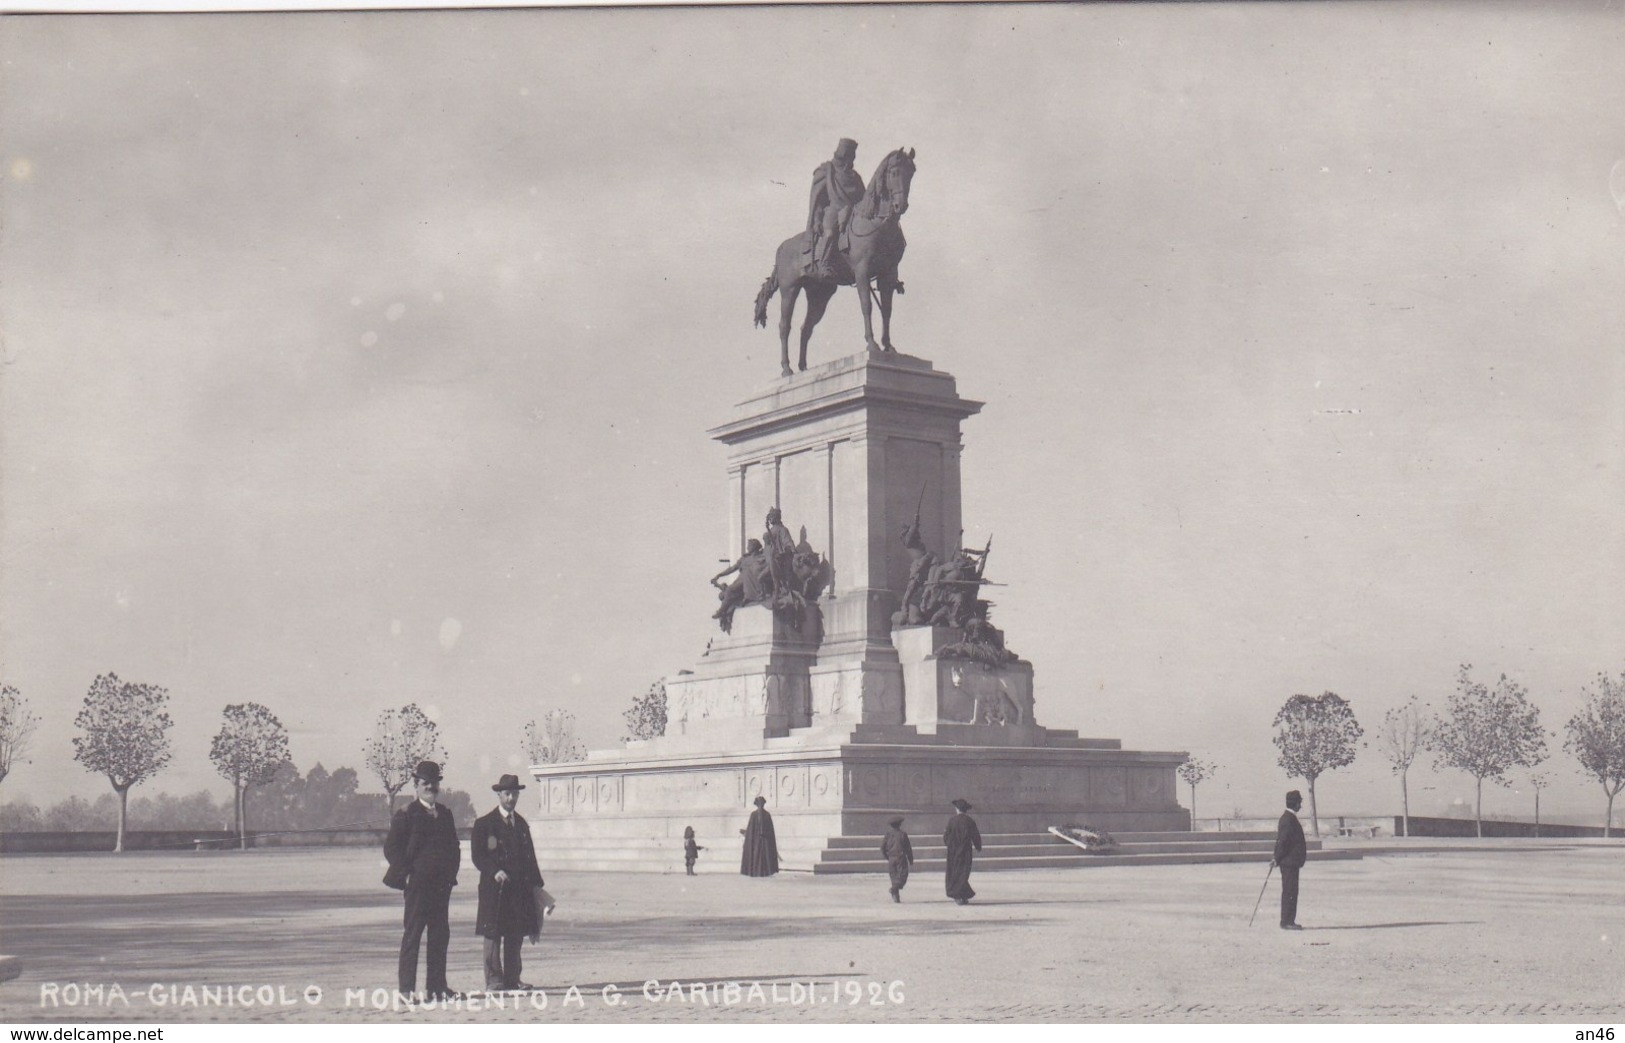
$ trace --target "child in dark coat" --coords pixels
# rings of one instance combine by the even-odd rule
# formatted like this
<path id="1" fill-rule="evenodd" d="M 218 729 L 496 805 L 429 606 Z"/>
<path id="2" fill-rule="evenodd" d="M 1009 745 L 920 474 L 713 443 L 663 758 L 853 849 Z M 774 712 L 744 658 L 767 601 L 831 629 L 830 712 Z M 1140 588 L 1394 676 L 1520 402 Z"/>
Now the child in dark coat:
<path id="1" fill-rule="evenodd" d="M 693 827 L 686 826 L 684 836 L 684 856 L 687 875 L 695 875 L 694 868 L 698 856 L 698 852 L 705 849 L 697 844 Z"/>

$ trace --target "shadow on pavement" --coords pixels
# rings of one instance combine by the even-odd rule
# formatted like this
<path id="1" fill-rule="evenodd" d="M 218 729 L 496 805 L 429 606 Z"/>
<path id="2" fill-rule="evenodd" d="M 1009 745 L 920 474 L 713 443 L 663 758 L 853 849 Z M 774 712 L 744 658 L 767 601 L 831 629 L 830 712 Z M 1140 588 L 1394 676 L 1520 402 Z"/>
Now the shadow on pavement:
<path id="1" fill-rule="evenodd" d="M 1456 925 L 1482 925 L 1484 921 L 1409 921 L 1372 924 L 1327 926 L 1323 927 L 1306 927 L 1304 931 L 1364 930 Z"/>
<path id="2" fill-rule="evenodd" d="M 1022 899 L 988 900 L 977 898 L 969 902 L 969 907 L 1014 906 L 1063 905 L 1067 906 L 1121 904 L 1121 899 L 1112 898 L 1106 899 Z M 952 905 L 951 901 L 946 899 L 936 899 L 931 904 Z"/>
<path id="3" fill-rule="evenodd" d="M 272 968 L 344 975 L 364 967 L 369 974 L 393 967 L 400 937 L 400 899 L 397 893 L 299 892 L 116 896 L 32 896 L 26 899 L 0 898 L 0 943 L 27 961 L 32 979 L 69 981 L 89 973 L 111 975 L 120 980 L 215 980 L 222 976 L 251 980 Z M 969 935 L 1002 929 L 1002 921 L 954 918 L 946 899 L 893 919 L 879 919 L 868 913 L 807 917 L 672 915 L 629 920 L 613 915 L 549 920 L 537 957 L 539 962 L 593 960 L 622 953 L 630 940 L 681 959 L 697 946 L 712 952 L 717 945 L 745 945 L 862 933 L 903 937 Z M 453 951 L 477 953 L 471 894 L 452 908 Z"/>

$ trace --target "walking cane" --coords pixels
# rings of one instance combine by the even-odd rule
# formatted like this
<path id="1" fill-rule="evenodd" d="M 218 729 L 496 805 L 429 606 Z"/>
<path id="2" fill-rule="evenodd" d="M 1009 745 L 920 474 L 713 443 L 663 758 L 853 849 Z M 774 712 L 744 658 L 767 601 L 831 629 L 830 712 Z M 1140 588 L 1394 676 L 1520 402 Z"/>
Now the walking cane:
<path id="1" fill-rule="evenodd" d="M 1266 874 L 1266 879 L 1260 893 L 1259 897 L 1249 921 L 1249 927 L 1251 927 L 1256 917 L 1256 914 L 1261 904 L 1262 899 L 1275 865 L 1274 861 L 1272 861 Z"/>

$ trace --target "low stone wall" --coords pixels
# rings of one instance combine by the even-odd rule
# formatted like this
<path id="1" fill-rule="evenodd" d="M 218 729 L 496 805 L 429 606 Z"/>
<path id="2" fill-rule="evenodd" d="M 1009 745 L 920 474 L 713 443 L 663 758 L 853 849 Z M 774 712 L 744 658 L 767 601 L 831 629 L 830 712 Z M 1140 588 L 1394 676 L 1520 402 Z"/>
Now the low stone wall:
<path id="1" fill-rule="evenodd" d="M 1397 835 L 1395 823 L 1396 819 L 1385 816 L 1322 816 L 1319 821 L 1321 839 L 1348 836 L 1365 838 L 1378 837 L 1391 837 Z M 1280 818 L 1278 814 L 1272 817 L 1197 819 L 1192 828 L 1204 832 L 1275 832 Z M 1311 817 L 1306 810 L 1299 815 L 1307 835 L 1314 835 Z"/>
<path id="2" fill-rule="evenodd" d="M 115 831 L 56 831 L 52 832 L 0 832 L 0 854 L 47 853 L 87 853 L 112 852 L 116 841 Z M 314 830 L 250 837 L 249 846 L 254 848 L 373 847 L 382 850 L 388 828 L 358 829 Z M 238 848 L 237 836 L 230 831 L 194 830 L 144 831 L 125 831 L 125 851 L 169 850 L 225 850 Z M 472 827 L 472 823 L 458 829 L 459 839 L 467 843 Z"/>
<path id="3" fill-rule="evenodd" d="M 52 831 L 48 832 L 0 832 L 0 853 L 12 854 L 27 853 L 79 853 L 112 852 L 117 839 L 116 831 Z M 230 831 L 206 830 L 171 830 L 167 831 L 126 831 L 124 841 L 125 851 L 154 850 L 183 850 L 195 847 L 199 840 L 216 845 L 234 838 Z"/>
<path id="4" fill-rule="evenodd" d="M 1534 823 L 1485 819 L 1482 824 L 1484 837 L 1520 837 L 1567 838 L 1604 837 L 1604 829 L 1600 826 L 1583 826 L 1564 824 L 1542 823 L 1537 827 Z M 1475 837 L 1479 835 L 1477 823 L 1472 819 L 1421 817 L 1412 815 L 1409 820 L 1410 835 L 1414 837 Z M 1397 817 L 1392 820 L 1393 835 L 1403 835 L 1401 819 Z M 1617 828 L 1613 833 L 1616 838 L 1622 834 Z"/>

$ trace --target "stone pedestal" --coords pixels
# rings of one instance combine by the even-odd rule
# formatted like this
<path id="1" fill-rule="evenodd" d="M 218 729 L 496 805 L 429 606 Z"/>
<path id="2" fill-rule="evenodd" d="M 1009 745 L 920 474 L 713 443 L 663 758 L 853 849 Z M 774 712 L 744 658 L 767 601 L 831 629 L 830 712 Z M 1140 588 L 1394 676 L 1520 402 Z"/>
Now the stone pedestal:
<path id="1" fill-rule="evenodd" d="M 889 816 L 900 813 L 936 820 L 955 796 L 974 802 L 983 833 L 1034 831 L 1082 820 L 1116 831 L 1189 829 L 1189 817 L 1177 802 L 1174 771 L 1185 754 L 1123 751 L 1118 743 L 1045 728 L 1034 719 L 1033 665 L 1020 660 L 994 666 L 940 655 L 964 635 L 952 627 L 891 628 L 911 562 L 899 535 L 917 516 L 925 545 L 944 555 L 961 546 L 960 422 L 978 412 L 982 404 L 959 397 L 954 379 L 921 358 L 859 353 L 765 387 L 742 402 L 710 435 L 728 448 L 727 558 L 734 561 L 764 529 L 767 510 L 777 505 L 792 536 L 827 558 L 833 582 L 797 623 L 760 605 L 737 609 L 731 635 L 718 635 L 692 669 L 667 677 L 668 727 L 664 737 L 590 755 L 586 763 L 536 766 L 540 829 L 553 864 L 578 868 L 664 869 L 677 865 L 683 828 L 692 824 L 711 853 L 701 867 L 737 862 L 739 829 L 756 795 L 768 800 L 786 862 L 805 867 L 834 838 L 882 833 Z"/>
<path id="2" fill-rule="evenodd" d="M 1045 732 L 1034 719 L 1033 664 L 1020 660 L 998 666 L 939 656 L 943 649 L 963 638 L 958 628 L 938 626 L 899 627 L 893 636 L 900 657 L 906 694 L 905 722 L 925 734 L 937 734 L 941 725 L 998 725 L 1020 729 L 1042 745 Z"/>
<path id="3" fill-rule="evenodd" d="M 813 703 L 808 671 L 816 661 L 821 619 L 819 605 L 808 605 L 799 628 L 759 604 L 736 610 L 731 633 L 717 637 L 696 668 L 666 679 L 669 747 L 687 749 L 730 749 L 760 745 L 763 739 L 787 736 L 792 728 L 806 728 L 812 723 Z"/>

